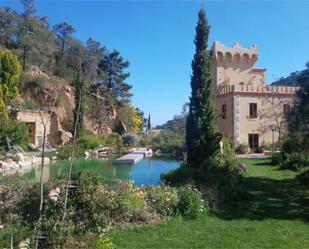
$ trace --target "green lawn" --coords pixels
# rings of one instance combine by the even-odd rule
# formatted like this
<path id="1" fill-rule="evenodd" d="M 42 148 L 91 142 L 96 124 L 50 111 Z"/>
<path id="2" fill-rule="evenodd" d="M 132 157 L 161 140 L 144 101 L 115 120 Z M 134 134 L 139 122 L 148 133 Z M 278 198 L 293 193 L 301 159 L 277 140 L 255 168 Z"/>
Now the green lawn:
<path id="1" fill-rule="evenodd" d="M 296 174 L 294 172 L 286 170 L 282 171 L 278 167 L 270 166 L 270 162 L 266 159 L 249 159 L 243 161 L 249 165 L 248 173 L 245 174 L 245 185 L 250 195 L 236 207 L 225 208 L 216 215 L 210 215 L 204 214 L 195 220 L 187 221 L 179 218 L 163 223 L 147 227 L 135 228 L 128 229 L 114 233 L 111 238 L 117 248 L 132 248 L 136 249 L 147 248 L 231 248 L 273 248 L 302 249 L 309 248 L 309 191 L 298 185 L 294 178 Z"/>

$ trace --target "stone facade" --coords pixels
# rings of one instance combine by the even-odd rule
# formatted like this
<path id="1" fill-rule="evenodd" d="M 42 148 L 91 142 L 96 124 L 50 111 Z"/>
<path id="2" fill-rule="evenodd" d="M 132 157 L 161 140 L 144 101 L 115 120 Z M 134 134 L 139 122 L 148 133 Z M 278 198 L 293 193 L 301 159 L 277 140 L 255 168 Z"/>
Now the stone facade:
<path id="1" fill-rule="evenodd" d="M 219 128 L 223 134 L 233 140 L 235 145 L 244 144 L 249 144 L 251 151 L 255 151 L 263 144 L 271 144 L 277 142 L 286 130 L 286 114 L 293 103 L 297 87 L 275 86 L 266 85 L 265 78 L 266 69 L 262 68 L 253 68 L 258 59 L 258 49 L 255 45 L 250 48 L 243 48 L 237 43 L 230 48 L 226 47 L 219 42 L 215 42 L 213 46 L 213 51 L 212 74 L 216 89 L 216 102 L 219 114 L 218 121 Z"/>
<path id="2" fill-rule="evenodd" d="M 60 123 L 59 119 L 55 112 L 41 112 L 41 113 L 37 110 L 10 110 L 10 116 L 15 119 L 26 124 L 29 129 L 30 139 L 31 143 L 37 147 L 41 147 L 43 142 L 43 138 L 44 130 L 43 121 L 46 126 L 46 143 L 53 145 L 51 146 L 56 146 L 65 144 L 70 143 L 72 138 L 72 134 L 63 130 Z"/>
<path id="3" fill-rule="evenodd" d="M 44 112 L 43 111 L 40 115 L 40 112 L 36 110 L 13 110 L 15 111 L 11 111 L 11 116 L 13 116 L 16 120 L 24 123 L 28 126 L 30 135 L 30 139 L 31 143 L 38 147 L 42 146 L 43 140 L 43 136 L 44 132 L 43 121 L 46 125 L 46 134 L 47 142 L 49 142 L 49 139 L 51 131 L 51 127 L 50 116 L 48 113 Z"/>

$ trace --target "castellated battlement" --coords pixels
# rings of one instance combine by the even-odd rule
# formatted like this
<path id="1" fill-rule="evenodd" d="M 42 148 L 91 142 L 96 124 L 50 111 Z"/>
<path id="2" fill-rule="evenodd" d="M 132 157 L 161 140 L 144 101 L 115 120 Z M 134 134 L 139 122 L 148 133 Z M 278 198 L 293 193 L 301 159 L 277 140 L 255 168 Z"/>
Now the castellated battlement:
<path id="1" fill-rule="evenodd" d="M 253 45 L 252 47 L 248 48 L 241 47 L 239 43 L 233 43 L 235 44 L 231 47 L 227 47 L 223 44 L 218 41 L 215 41 L 213 45 L 212 49 L 214 53 L 214 57 L 216 61 L 219 65 L 223 63 L 243 64 L 247 64 L 248 66 L 252 66 L 255 64 L 258 59 L 258 49 L 257 45 Z"/>
<path id="2" fill-rule="evenodd" d="M 254 68 L 254 64 L 258 61 L 258 47 L 255 45 L 249 48 L 244 48 L 239 45 L 239 43 L 235 43 L 232 47 L 227 47 L 223 44 L 217 41 L 213 43 L 212 52 L 213 57 L 212 66 L 212 74 L 217 87 L 221 85 L 221 84 L 234 85 L 238 84 L 243 85 L 249 85 L 260 86 L 265 84 L 266 69 L 262 68 Z"/>
<path id="3" fill-rule="evenodd" d="M 244 93 L 255 94 L 260 95 L 258 94 L 265 95 L 270 95 L 274 94 L 279 95 L 287 95 L 287 96 L 291 95 L 295 95 L 295 94 L 299 89 L 299 87 L 283 86 L 273 86 L 265 85 L 261 86 L 247 85 L 220 85 L 217 89 L 217 96 L 224 95 L 232 93 Z"/>

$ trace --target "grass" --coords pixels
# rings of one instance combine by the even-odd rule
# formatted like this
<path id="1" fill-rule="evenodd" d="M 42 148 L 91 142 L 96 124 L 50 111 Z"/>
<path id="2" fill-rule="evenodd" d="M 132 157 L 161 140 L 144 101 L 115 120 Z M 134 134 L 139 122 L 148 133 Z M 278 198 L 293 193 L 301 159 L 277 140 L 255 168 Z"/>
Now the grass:
<path id="1" fill-rule="evenodd" d="M 116 232 L 111 237 L 113 242 L 117 248 L 140 248 L 205 248 L 209 249 L 214 248 L 227 248 L 229 249 L 252 248 L 301 249 L 309 248 L 309 190 L 304 188 L 297 183 L 295 179 L 296 172 L 285 170 L 280 170 L 278 167 L 270 165 L 270 161 L 266 159 L 248 159 L 243 161 L 250 167 L 245 175 L 244 183 L 248 191 L 248 197 L 235 207 L 227 207 L 216 214 L 203 214 L 197 219 L 189 221 L 178 218 L 162 223 L 148 227 L 132 228 Z"/>

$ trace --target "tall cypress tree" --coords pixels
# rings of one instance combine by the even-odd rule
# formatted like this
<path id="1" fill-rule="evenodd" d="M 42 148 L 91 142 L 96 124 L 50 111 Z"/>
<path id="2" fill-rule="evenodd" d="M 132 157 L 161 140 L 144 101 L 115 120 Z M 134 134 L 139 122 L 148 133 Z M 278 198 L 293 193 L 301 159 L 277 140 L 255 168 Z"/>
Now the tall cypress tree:
<path id="1" fill-rule="evenodd" d="M 150 113 L 147 120 L 147 128 L 146 126 L 148 132 L 149 131 L 151 130 L 151 122 Z"/>
<path id="2" fill-rule="evenodd" d="M 214 95 L 214 87 L 211 76 L 211 57 L 210 52 L 207 48 L 208 44 L 208 39 L 210 27 L 207 21 L 204 9 L 199 10 L 199 17 L 196 29 L 195 43 L 196 51 L 192 63 L 192 69 L 193 73 L 191 77 L 191 94 L 189 107 L 190 107 L 186 125 L 186 136 L 187 158 L 187 162 L 188 166 L 197 168 L 205 166 L 209 160 L 215 157 L 218 152 L 220 147 L 219 143 L 222 137 L 221 133 L 218 133 L 216 121 L 216 111 Z"/>

